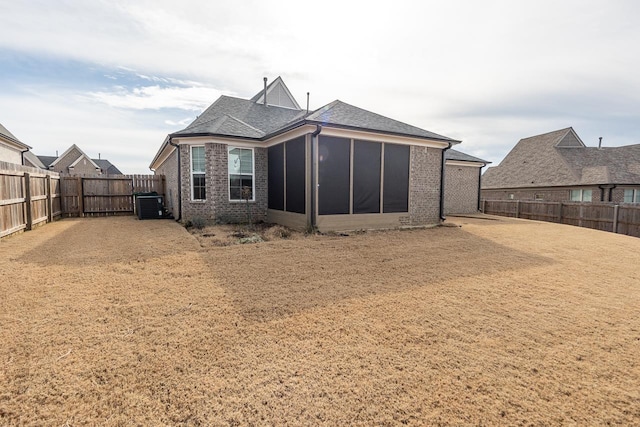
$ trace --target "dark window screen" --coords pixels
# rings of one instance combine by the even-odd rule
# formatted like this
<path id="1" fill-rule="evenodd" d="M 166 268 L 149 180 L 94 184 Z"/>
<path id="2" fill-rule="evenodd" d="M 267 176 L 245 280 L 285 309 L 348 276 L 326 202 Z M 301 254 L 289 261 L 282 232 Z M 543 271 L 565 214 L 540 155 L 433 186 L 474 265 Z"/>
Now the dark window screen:
<path id="1" fill-rule="evenodd" d="M 384 178 L 383 201 L 383 213 L 404 212 L 408 212 L 409 169 L 410 146 L 391 144 L 385 144 L 384 149 Z"/>
<path id="2" fill-rule="evenodd" d="M 324 136 L 320 136 L 318 144 L 318 175 L 319 179 L 318 198 L 319 202 L 318 211 L 320 215 L 341 214 L 349 214 L 350 188 L 350 140 L 342 138 Z"/>
<path id="3" fill-rule="evenodd" d="M 353 212 L 357 214 L 360 213 L 380 213 L 380 191 L 381 157 L 381 144 L 376 142 L 354 141 L 353 180 Z"/>
<path id="4" fill-rule="evenodd" d="M 284 210 L 284 144 L 280 144 L 268 148 L 268 209 Z"/>
<path id="5" fill-rule="evenodd" d="M 286 142 L 286 212 L 305 213 L 305 197 L 306 193 L 305 188 L 306 165 L 305 146 L 305 138 L 302 137 Z"/>

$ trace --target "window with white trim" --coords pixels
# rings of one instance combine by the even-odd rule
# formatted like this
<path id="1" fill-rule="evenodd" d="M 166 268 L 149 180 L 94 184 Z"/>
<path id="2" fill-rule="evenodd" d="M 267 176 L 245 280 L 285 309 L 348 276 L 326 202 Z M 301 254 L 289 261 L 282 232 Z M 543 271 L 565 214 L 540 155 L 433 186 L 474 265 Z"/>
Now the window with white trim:
<path id="1" fill-rule="evenodd" d="M 206 185 L 205 162 L 205 146 L 191 146 L 191 200 L 206 200 Z"/>
<path id="2" fill-rule="evenodd" d="M 229 201 L 235 201 L 246 200 L 255 201 L 254 158 L 254 150 L 251 148 L 228 147 L 228 169 L 229 191 Z"/>
<path id="3" fill-rule="evenodd" d="M 587 202 L 591 202 L 592 200 L 592 190 L 590 189 L 580 189 L 576 190 L 570 190 L 570 201 Z"/>
<path id="4" fill-rule="evenodd" d="M 640 203 L 640 190 L 638 189 L 624 189 L 624 197 L 623 202 L 626 203 Z"/>

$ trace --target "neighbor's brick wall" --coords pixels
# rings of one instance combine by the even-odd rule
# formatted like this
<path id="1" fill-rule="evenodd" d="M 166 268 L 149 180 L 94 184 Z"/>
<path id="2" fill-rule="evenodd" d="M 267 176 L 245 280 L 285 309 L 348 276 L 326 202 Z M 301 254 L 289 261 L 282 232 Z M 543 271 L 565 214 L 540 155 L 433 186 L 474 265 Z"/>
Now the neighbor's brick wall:
<path id="1" fill-rule="evenodd" d="M 155 175 L 164 175 L 165 179 L 165 201 L 164 199 L 165 206 L 173 215 L 177 219 L 179 214 L 178 209 L 179 209 L 178 198 L 178 150 L 176 149 L 154 172 Z"/>
<path id="2" fill-rule="evenodd" d="M 440 222 L 440 212 L 439 208 L 440 200 L 440 182 L 441 160 L 442 150 L 438 149 L 416 146 L 411 146 L 410 155 L 409 209 L 409 225 L 425 225 L 436 224 Z"/>
<path id="3" fill-rule="evenodd" d="M 612 196 L 612 202 L 619 203 L 623 203 L 624 201 L 624 190 L 627 189 L 636 189 L 636 191 L 640 191 L 640 187 L 639 186 L 633 187 L 635 186 L 628 186 L 626 187 L 617 187 L 613 189 Z"/>
<path id="4" fill-rule="evenodd" d="M 445 214 L 465 214 L 478 212 L 478 202 L 479 168 L 475 167 L 452 165 L 445 165 Z"/>
<path id="5" fill-rule="evenodd" d="M 535 200 L 535 196 L 538 195 L 542 197 L 541 201 L 558 202 L 570 201 L 570 189 L 592 189 L 592 201 L 600 201 L 600 190 L 597 186 L 593 187 L 587 186 L 584 187 L 565 187 L 552 189 L 548 188 L 515 189 L 509 190 L 482 190 L 481 199 L 486 200 L 510 200 L 509 194 L 513 194 L 513 200 L 521 200 L 526 201 Z M 608 195 L 605 191 L 605 201 Z"/>

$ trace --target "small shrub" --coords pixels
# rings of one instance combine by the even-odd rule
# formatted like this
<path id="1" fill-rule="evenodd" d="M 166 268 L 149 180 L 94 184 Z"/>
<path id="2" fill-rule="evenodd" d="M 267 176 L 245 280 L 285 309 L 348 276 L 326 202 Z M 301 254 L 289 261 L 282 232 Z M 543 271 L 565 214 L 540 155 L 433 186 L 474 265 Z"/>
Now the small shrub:
<path id="1" fill-rule="evenodd" d="M 207 222 L 204 218 L 200 217 L 194 217 L 190 222 L 192 227 L 193 227 L 199 230 L 203 229 L 207 224 Z"/>

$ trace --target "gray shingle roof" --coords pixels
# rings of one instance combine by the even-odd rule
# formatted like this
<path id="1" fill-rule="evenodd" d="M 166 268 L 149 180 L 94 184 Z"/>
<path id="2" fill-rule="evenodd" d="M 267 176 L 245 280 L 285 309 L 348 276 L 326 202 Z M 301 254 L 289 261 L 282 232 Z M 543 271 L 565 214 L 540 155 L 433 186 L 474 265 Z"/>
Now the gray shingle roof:
<path id="1" fill-rule="evenodd" d="M 310 123 L 416 137 L 440 140 L 455 143 L 459 141 L 421 129 L 351 105 L 337 100 L 307 115 L 304 111 L 274 106 L 267 106 L 248 100 L 226 96 L 222 96 L 186 128 L 171 135 L 178 136 L 213 135 L 260 139 L 265 139 L 298 124 Z"/>
<path id="2" fill-rule="evenodd" d="M 108 160 L 104 159 L 92 159 L 92 161 L 98 165 L 101 169 L 103 173 L 111 175 L 121 175 L 122 173 L 119 169 Z"/>
<path id="3" fill-rule="evenodd" d="M 173 136 L 210 135 L 232 136 L 259 139 L 291 123 L 304 117 L 303 111 L 273 106 L 265 106 L 249 100 L 226 96 L 222 96 L 216 101 L 186 128 L 171 135 Z"/>
<path id="4" fill-rule="evenodd" d="M 445 152 L 445 159 L 448 160 L 475 162 L 487 164 L 490 164 L 491 162 L 481 159 L 453 149 L 450 149 Z"/>
<path id="5" fill-rule="evenodd" d="M 460 142 L 450 138 L 410 125 L 351 105 L 338 100 L 336 100 L 312 113 L 307 117 L 307 121 L 313 122 L 326 125 L 336 125 L 342 127 L 379 131 L 385 133 L 397 134 L 425 138 L 434 139 L 452 142 Z"/>
<path id="6" fill-rule="evenodd" d="M 47 169 L 58 157 L 56 156 L 45 156 L 37 155 L 38 158 Z"/>
<path id="7" fill-rule="evenodd" d="M 610 184 L 640 184 L 640 144 L 618 147 L 599 148 L 595 147 L 585 147 L 571 127 L 557 131 L 522 139 L 518 143 L 498 166 L 489 168 L 482 177 L 482 188 L 487 189 L 533 187 L 568 186 Z"/>

